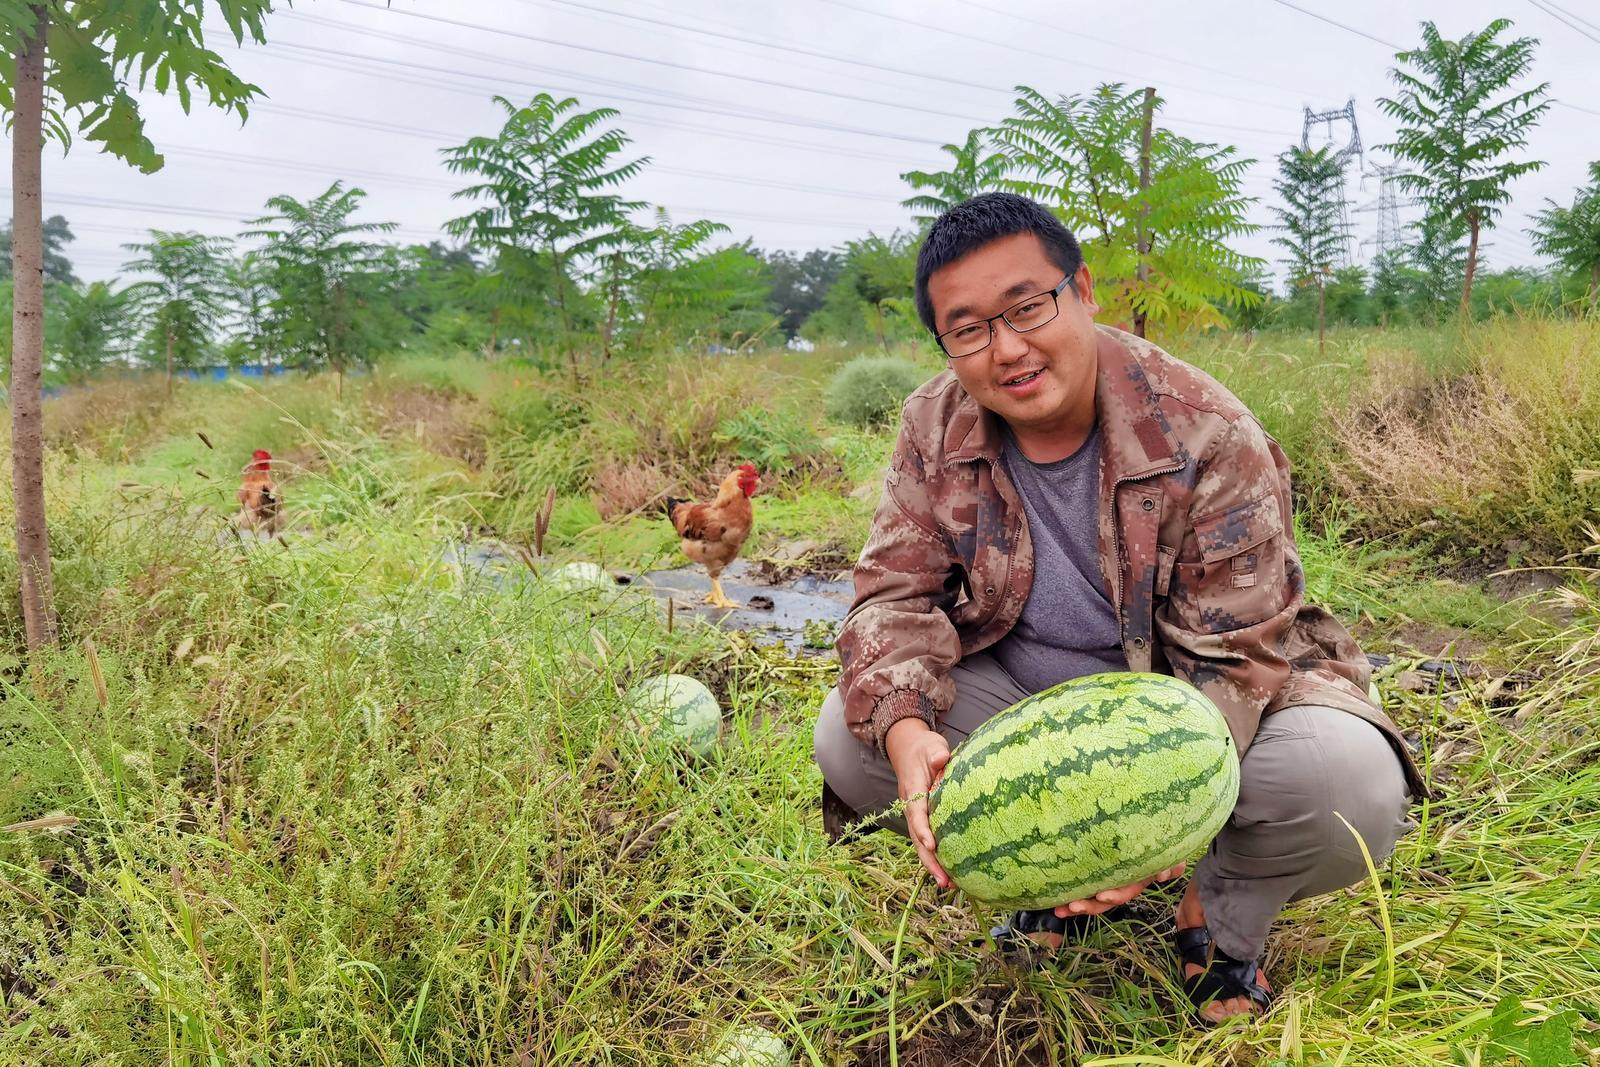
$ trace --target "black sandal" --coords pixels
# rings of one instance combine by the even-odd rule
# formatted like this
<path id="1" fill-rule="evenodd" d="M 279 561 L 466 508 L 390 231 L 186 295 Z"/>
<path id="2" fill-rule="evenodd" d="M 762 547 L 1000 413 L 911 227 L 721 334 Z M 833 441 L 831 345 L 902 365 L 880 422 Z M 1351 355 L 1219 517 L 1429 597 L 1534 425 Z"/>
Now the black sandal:
<path id="1" fill-rule="evenodd" d="M 1214 1001 L 1246 996 L 1263 1014 L 1271 1007 L 1273 993 L 1259 982 L 1259 961 L 1244 961 L 1233 958 L 1216 946 L 1207 927 L 1199 926 L 1176 931 L 1173 938 L 1175 947 L 1181 961 L 1180 976 L 1185 964 L 1193 964 L 1202 968 L 1200 973 L 1182 978 L 1183 988 L 1197 1014 L 1203 1021 L 1212 1022 L 1199 1013 L 1201 1009 Z"/>
<path id="2" fill-rule="evenodd" d="M 1006 961 L 1019 966 L 1037 964 L 1051 950 L 1034 940 L 1028 935 L 1040 933 L 1060 934 L 1063 942 L 1081 940 L 1092 928 L 1094 919 L 1118 920 L 1127 917 L 1131 912 L 1126 905 L 1119 905 L 1100 915 L 1073 915 L 1063 918 L 1056 915 L 1054 909 L 1021 910 L 1013 913 L 1006 922 L 990 929 L 990 936 Z"/>

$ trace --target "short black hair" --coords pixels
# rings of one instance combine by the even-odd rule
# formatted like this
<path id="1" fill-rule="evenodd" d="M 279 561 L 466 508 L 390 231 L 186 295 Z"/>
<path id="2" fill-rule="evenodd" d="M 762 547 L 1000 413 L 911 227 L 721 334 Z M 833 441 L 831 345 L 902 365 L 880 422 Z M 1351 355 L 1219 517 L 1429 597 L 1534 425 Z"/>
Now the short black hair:
<path id="1" fill-rule="evenodd" d="M 935 220 L 924 238 L 918 254 L 915 279 L 915 299 L 918 315 L 928 331 L 936 333 L 934 311 L 928 292 L 928 281 L 932 273 L 995 240 L 1023 233 L 1031 233 L 1039 238 L 1049 259 L 1068 276 L 1075 275 L 1083 262 L 1080 246 L 1072 232 L 1053 214 L 1034 200 L 1010 193 L 991 192 L 981 194 L 956 205 Z"/>

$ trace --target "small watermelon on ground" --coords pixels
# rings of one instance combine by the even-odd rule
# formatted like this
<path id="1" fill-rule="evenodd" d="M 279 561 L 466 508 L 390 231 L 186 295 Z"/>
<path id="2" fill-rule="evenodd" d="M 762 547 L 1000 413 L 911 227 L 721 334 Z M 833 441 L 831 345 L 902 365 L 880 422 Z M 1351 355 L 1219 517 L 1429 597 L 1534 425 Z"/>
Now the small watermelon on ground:
<path id="1" fill-rule="evenodd" d="M 936 855 L 955 883 L 975 899 L 1000 908 L 1049 908 L 1140 880 L 1193 856 L 1210 842 L 1233 811 L 1239 787 L 1238 757 L 1224 718 L 1213 703 L 1189 684 L 1165 675 L 1123 672 L 1077 678 L 1025 699 L 979 726 L 953 753 L 941 781 L 930 797 L 930 823 L 937 842 Z"/>
<path id="2" fill-rule="evenodd" d="M 559 587 L 575 591 L 587 589 L 607 589 L 615 586 L 615 580 L 599 565 L 591 562 L 581 561 L 566 564 L 551 572 L 549 580 Z"/>
<path id="3" fill-rule="evenodd" d="M 652 739 L 686 747 L 697 755 L 703 755 L 715 748 L 719 739 L 722 722 L 721 709 L 715 697 L 706 686 L 694 678 L 680 674 L 669 674 L 650 678 L 634 686 L 627 696 L 630 712 Z"/>
<path id="4" fill-rule="evenodd" d="M 727 1033 L 717 1045 L 708 1062 L 708 1067 L 790 1067 L 791 1056 L 784 1042 L 765 1028 L 754 1026 L 742 1026 Z"/>

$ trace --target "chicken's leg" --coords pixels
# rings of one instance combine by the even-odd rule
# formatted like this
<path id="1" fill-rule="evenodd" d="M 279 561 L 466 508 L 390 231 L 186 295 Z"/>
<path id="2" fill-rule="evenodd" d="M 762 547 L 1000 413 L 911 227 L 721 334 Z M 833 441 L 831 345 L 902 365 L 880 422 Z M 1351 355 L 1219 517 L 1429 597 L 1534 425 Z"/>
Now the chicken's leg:
<path id="1" fill-rule="evenodd" d="M 722 589 L 719 576 L 712 576 L 712 588 L 705 598 L 705 603 L 721 608 L 738 608 L 739 604 L 726 596 Z"/>

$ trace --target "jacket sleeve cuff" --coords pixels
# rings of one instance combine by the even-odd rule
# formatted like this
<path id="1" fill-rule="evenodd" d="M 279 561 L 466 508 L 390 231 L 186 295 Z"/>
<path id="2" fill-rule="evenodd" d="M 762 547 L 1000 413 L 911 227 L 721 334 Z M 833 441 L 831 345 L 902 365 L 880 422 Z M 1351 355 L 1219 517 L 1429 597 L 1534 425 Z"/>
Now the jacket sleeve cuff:
<path id="1" fill-rule="evenodd" d="M 909 689 L 897 689 L 886 694 L 877 701 L 869 721 L 869 733 L 878 752 L 886 757 L 886 739 L 890 728 L 903 719 L 915 717 L 921 719 L 933 730 L 938 725 L 935 707 L 925 694 Z"/>

